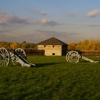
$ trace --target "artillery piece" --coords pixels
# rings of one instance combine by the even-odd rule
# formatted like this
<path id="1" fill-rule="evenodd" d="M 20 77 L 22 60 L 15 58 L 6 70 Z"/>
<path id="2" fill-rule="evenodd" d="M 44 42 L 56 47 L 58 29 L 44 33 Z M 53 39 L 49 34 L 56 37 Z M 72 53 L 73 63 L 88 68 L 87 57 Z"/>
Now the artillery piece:
<path id="1" fill-rule="evenodd" d="M 2 47 L 0 49 L 0 66 L 8 66 L 10 62 L 10 58 L 14 66 L 15 65 L 18 63 L 22 66 L 31 67 L 35 66 L 35 64 L 29 63 L 26 59 L 26 54 L 24 50 L 20 48 L 18 48 L 14 50 L 8 50 Z"/>
<path id="2" fill-rule="evenodd" d="M 97 61 L 93 60 L 81 55 L 82 54 L 77 51 L 68 51 L 66 55 L 66 61 L 70 63 L 78 63 L 80 60 L 81 59 L 88 61 L 92 63 L 99 63 L 99 61 Z"/>

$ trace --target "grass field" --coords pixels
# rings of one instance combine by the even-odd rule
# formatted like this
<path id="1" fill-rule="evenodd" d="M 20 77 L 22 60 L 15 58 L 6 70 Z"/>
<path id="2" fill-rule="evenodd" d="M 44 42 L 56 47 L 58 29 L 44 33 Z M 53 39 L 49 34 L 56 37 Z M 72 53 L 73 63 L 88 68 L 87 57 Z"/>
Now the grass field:
<path id="1" fill-rule="evenodd" d="M 60 57 L 54 56 L 55 57 L 37 56 L 28 56 L 28 61 L 36 64 L 36 67 L 32 68 L 23 67 L 19 66 L 15 66 L 11 64 L 10 66 L 4 67 L 0 67 L 0 100 L 100 100 L 100 64 L 93 64 L 82 60 L 78 63 L 77 64 L 67 63 L 65 59 L 65 56 Z M 98 56 L 88 56 L 91 58 L 96 60 L 100 60 L 100 57 Z"/>

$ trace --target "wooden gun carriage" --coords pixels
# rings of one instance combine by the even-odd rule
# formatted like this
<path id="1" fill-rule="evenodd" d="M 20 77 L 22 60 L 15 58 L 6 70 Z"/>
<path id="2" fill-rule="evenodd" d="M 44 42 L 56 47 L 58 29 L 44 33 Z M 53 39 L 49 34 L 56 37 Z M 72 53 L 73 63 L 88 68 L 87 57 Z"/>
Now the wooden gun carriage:
<path id="1" fill-rule="evenodd" d="M 8 66 L 10 61 L 11 60 L 14 66 L 15 65 L 18 63 L 22 66 L 31 67 L 35 66 L 35 64 L 29 63 L 26 59 L 26 54 L 24 50 L 20 48 L 18 48 L 14 50 L 8 50 L 2 47 L 0 49 L 0 66 Z"/>
<path id="2" fill-rule="evenodd" d="M 78 63 L 80 60 L 81 59 L 88 61 L 92 63 L 99 63 L 99 61 L 96 61 L 88 58 L 84 56 L 82 56 L 82 53 L 78 51 L 68 51 L 66 55 L 66 61 L 72 63 L 73 62 L 74 63 Z"/>
<path id="3" fill-rule="evenodd" d="M 31 67 L 35 66 L 35 64 L 29 63 L 26 58 L 27 58 L 26 55 L 25 51 L 23 49 L 19 48 L 18 48 L 14 50 L 8 50 L 2 47 L 0 49 L 0 66 L 8 66 L 10 62 L 10 59 L 12 61 L 13 65 L 16 65 L 18 63 L 22 66 Z M 99 63 L 99 61 L 96 61 L 88 58 L 84 56 L 82 56 L 82 54 L 80 52 L 76 51 L 67 51 L 66 57 L 66 61 L 70 63 L 78 63 L 80 60 L 81 59 L 88 61 L 92 63 Z"/>

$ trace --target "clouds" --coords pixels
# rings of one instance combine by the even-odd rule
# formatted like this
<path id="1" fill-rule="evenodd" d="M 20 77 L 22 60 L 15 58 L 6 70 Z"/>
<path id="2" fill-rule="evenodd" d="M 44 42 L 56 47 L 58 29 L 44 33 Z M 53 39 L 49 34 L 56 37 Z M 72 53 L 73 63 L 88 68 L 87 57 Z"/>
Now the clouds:
<path id="1" fill-rule="evenodd" d="M 79 38 L 80 34 L 80 33 L 75 32 L 71 32 L 65 31 L 67 32 L 61 31 L 47 30 L 38 30 L 40 29 L 34 31 L 38 34 L 39 38 L 38 36 L 38 41 L 41 42 L 41 41 L 51 37 L 55 37 L 59 39 L 64 41 L 65 42 L 71 42 L 73 39 L 73 41 L 77 40 L 76 37 L 78 36 Z M 40 37 L 40 41 L 39 39 Z"/>
<path id="2" fill-rule="evenodd" d="M 41 18 L 39 19 L 40 18 L 36 19 L 33 15 L 33 18 L 23 17 L 18 16 L 14 14 L 10 14 L 3 12 L 1 13 L 0 14 L 0 25 L 13 25 L 17 24 L 30 25 L 39 25 L 46 26 L 50 26 L 55 27 L 53 26 L 64 25 L 65 23 L 66 22 L 61 22 L 48 18 L 39 17 Z M 98 14 L 99 16 L 100 10 L 94 10 L 89 12 L 84 16 L 87 18 L 96 17 Z M 48 14 L 45 12 L 40 12 L 40 10 L 38 9 L 36 9 L 35 12 L 40 14 L 44 16 Z M 75 16 L 76 13 L 74 12 L 72 13 L 67 13 L 67 15 L 71 17 L 71 16 Z M 98 26 L 98 24 L 91 24 L 90 26 L 94 27 L 92 26 Z M 78 16 L 77 14 L 76 16 Z"/>
<path id="3" fill-rule="evenodd" d="M 91 11 L 90 11 L 85 14 L 85 18 L 94 18 L 100 14 L 100 10 L 99 9 L 95 9 Z M 79 17 L 81 17 L 79 16 L 84 14 L 84 11 L 82 11 L 79 13 L 76 11 L 72 11 L 74 12 L 66 12 L 61 15 L 63 16 L 67 16 L 65 15 L 72 17 L 77 17 L 75 16 Z M 85 12 L 86 12 L 86 11 L 85 10 Z M 83 17 L 82 16 L 82 18 L 83 18 Z"/>
<path id="4" fill-rule="evenodd" d="M 51 37 L 55 37 L 62 40 L 66 42 L 69 41 L 70 41 L 70 38 L 72 38 L 76 36 L 77 34 L 78 33 L 68 32 L 59 31 L 49 30 L 41 30 L 37 29 L 39 30 L 35 30 L 32 32 L 33 31 L 29 32 L 24 32 L 20 33 L 15 31 L 12 33 L 9 29 L 8 32 L 9 32 L 8 34 L 6 29 L 6 32 L 0 32 L 0 41 L 7 41 L 14 42 L 12 41 L 16 42 L 14 41 L 19 42 L 20 42 L 24 41 L 36 43 L 41 42 L 41 41 Z M 67 38 L 67 41 L 66 40 Z"/>
<path id="5" fill-rule="evenodd" d="M 100 25 L 98 24 L 92 23 L 94 24 L 89 24 L 89 26 L 94 27 L 96 27 Z"/>
<path id="6" fill-rule="evenodd" d="M 39 20 L 32 19 L 25 17 L 20 17 L 16 15 L 12 14 L 8 14 L 3 12 L 4 13 L 0 13 L 0 25 L 7 25 L 11 24 L 9 25 L 14 24 L 21 24 L 28 25 L 26 24 L 35 25 L 40 25 L 47 26 L 45 25 L 49 26 L 53 26 L 52 27 L 63 24 L 60 22 L 55 21 L 50 19 L 44 18 L 43 18 Z M 47 13 L 43 12 L 41 13 L 44 15 Z"/>
<path id="7" fill-rule="evenodd" d="M 48 13 L 44 12 L 41 12 L 41 15 L 46 15 Z"/>
<path id="8" fill-rule="evenodd" d="M 42 16 L 47 15 L 47 13 L 43 11 L 42 12 L 38 9 L 36 9 L 35 12 L 40 15 L 44 15 Z"/>
<path id="9" fill-rule="evenodd" d="M 40 20 L 40 24 L 45 25 L 53 26 L 53 27 L 57 25 L 61 25 L 62 23 L 48 19 L 44 18 Z"/>
<path id="10" fill-rule="evenodd" d="M 87 23 L 88 24 L 72 24 L 72 25 L 77 26 L 81 27 L 79 26 L 84 27 L 82 26 L 87 27 L 89 27 L 87 26 L 92 27 L 96 27 L 100 26 L 99 24 L 95 23 L 89 23 L 91 24 Z"/>
<path id="11" fill-rule="evenodd" d="M 7 34 L 3 33 L 1 34 L 0 32 L 0 41 L 4 41 L 15 42 L 22 42 L 22 41 L 35 42 L 31 40 L 35 40 L 33 39 L 34 37 L 34 35 L 22 33 L 21 34 L 19 33 L 13 32 L 15 33 L 5 33 Z"/>
<path id="12" fill-rule="evenodd" d="M 30 12 L 34 14 L 35 13 L 40 14 L 38 15 L 43 15 L 43 16 L 48 14 L 44 11 L 40 11 L 40 9 L 38 9 L 38 8 L 34 10 L 30 8 L 27 8 Z"/>
<path id="13" fill-rule="evenodd" d="M 86 18 L 95 17 L 100 13 L 100 10 L 94 10 L 92 11 L 91 11 L 86 14 Z"/>
<path id="14" fill-rule="evenodd" d="M 62 22 L 58 22 L 50 19 L 44 18 L 43 18 L 39 20 L 34 20 L 29 23 L 32 25 L 36 25 L 49 26 L 53 27 L 64 24 Z"/>
<path id="15" fill-rule="evenodd" d="M 0 14 L 0 41 L 12 41 L 23 42 L 21 41 L 37 42 L 41 40 L 39 39 L 46 39 L 47 36 L 48 38 L 48 34 L 46 37 L 46 34 L 42 32 L 42 35 L 40 32 L 36 31 L 34 32 L 33 26 L 34 27 L 42 26 L 40 27 L 42 28 L 48 26 L 52 27 L 52 28 L 58 25 L 62 25 L 62 23 L 48 18 L 43 18 L 36 20 L 34 19 L 36 18 L 33 18 L 21 17 L 14 14 L 10 14 L 3 12 L 1 13 Z M 41 13 L 44 14 L 45 14 L 45 12 Z M 51 37 L 50 34 L 49 35 L 49 37 Z"/>
<path id="16" fill-rule="evenodd" d="M 8 14 L 3 12 L 4 13 L 0 13 L 0 25 L 7 24 L 17 24 L 15 23 L 20 24 L 26 23 L 27 25 L 28 21 L 28 18 L 23 17 L 19 17 L 15 15 Z"/>
<path id="17" fill-rule="evenodd" d="M 21 41 L 35 42 L 35 43 L 46 39 L 51 37 L 55 37 L 65 41 L 65 42 L 70 41 L 74 41 L 72 40 L 78 41 L 79 39 L 77 38 L 81 36 L 80 40 L 81 39 L 85 37 L 83 34 L 87 34 L 86 35 L 91 33 L 92 34 L 99 28 L 99 22 L 100 22 L 96 16 L 98 16 L 100 12 L 100 10 L 93 9 L 95 10 L 85 13 L 87 12 L 83 12 L 83 10 L 79 12 L 75 10 L 71 11 L 56 12 L 50 11 L 46 11 L 46 9 L 41 9 L 41 12 L 40 9 L 32 8 L 33 9 L 29 9 L 27 15 L 26 15 L 23 13 L 22 15 L 15 12 L 16 13 L 11 13 L 1 12 L 0 15 L 0 40 L 14 41 L 23 42 Z M 31 10 L 31 15 L 30 13 Z M 63 17 L 62 15 L 63 12 Z M 85 18 L 84 16 L 85 14 Z M 26 11 L 27 13 L 27 10 Z M 90 38 L 90 35 L 89 36 Z M 87 36 L 86 37 L 87 39 Z"/>
<path id="18" fill-rule="evenodd" d="M 35 32 L 41 35 L 41 34 L 45 34 L 43 35 L 50 37 L 50 36 L 57 37 L 64 37 L 69 36 L 67 37 L 72 36 L 74 36 L 78 33 L 68 32 L 59 31 L 47 30 L 35 30 Z"/>
<path id="19" fill-rule="evenodd" d="M 34 12 L 35 10 L 35 13 L 42 15 L 47 15 L 47 13 L 43 11 L 42 12 L 38 9 L 33 10 L 30 8 L 28 8 Z"/>

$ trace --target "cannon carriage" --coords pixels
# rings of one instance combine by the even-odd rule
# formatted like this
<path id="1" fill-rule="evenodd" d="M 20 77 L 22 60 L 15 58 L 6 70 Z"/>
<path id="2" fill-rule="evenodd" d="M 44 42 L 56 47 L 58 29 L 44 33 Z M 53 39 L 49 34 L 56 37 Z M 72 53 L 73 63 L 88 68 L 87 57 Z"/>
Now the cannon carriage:
<path id="1" fill-rule="evenodd" d="M 86 57 L 82 55 L 82 53 L 78 51 L 75 51 L 71 50 L 73 51 L 68 51 L 66 55 L 66 61 L 70 63 L 77 63 L 81 60 L 79 59 L 82 59 L 86 61 L 88 61 L 92 63 L 99 63 L 99 61 L 96 61 Z"/>
<path id="2" fill-rule="evenodd" d="M 2 47 L 0 49 L 0 66 L 8 66 L 11 60 L 13 65 L 20 64 L 21 66 L 32 67 L 36 65 L 34 64 L 33 64 L 29 62 L 28 62 L 26 58 L 27 58 L 27 56 L 24 50 L 20 48 L 18 48 L 14 50 L 10 49 L 12 50 L 8 50 Z M 88 61 L 92 63 L 99 63 L 99 61 L 96 61 L 88 58 L 82 55 L 82 53 L 78 51 L 72 51 L 74 50 L 70 51 L 67 51 L 66 57 L 66 61 L 69 63 L 78 63 L 80 60 L 81 59 Z"/>
<path id="3" fill-rule="evenodd" d="M 29 63 L 26 58 L 27 58 L 27 56 L 24 50 L 20 48 L 18 48 L 14 50 L 10 49 L 12 50 L 8 50 L 2 47 L 0 49 L 0 66 L 8 66 L 10 62 L 11 59 L 13 65 L 20 64 L 22 66 L 31 67 L 35 66 L 35 64 Z"/>

